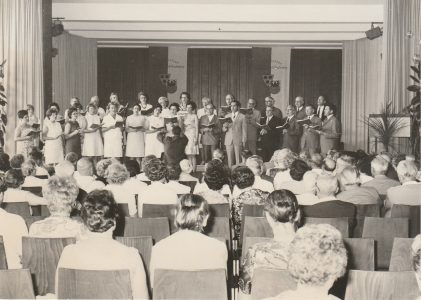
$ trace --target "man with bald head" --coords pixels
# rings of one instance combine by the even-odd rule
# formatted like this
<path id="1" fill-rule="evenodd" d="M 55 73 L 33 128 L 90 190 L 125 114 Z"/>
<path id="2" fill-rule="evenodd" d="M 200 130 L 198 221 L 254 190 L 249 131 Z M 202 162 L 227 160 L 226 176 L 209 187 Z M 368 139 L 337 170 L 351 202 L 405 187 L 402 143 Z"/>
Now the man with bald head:
<path id="1" fill-rule="evenodd" d="M 248 109 L 252 109 L 252 113 L 246 115 L 247 135 L 247 142 L 246 147 L 251 151 L 253 155 L 256 154 L 256 146 L 258 134 L 258 127 L 256 123 L 260 122 L 261 115 L 260 111 L 256 110 L 256 102 L 254 99 L 250 98 L 248 101 L 247 106 Z"/>
<path id="2" fill-rule="evenodd" d="M 105 187 L 104 183 L 95 179 L 93 170 L 93 166 L 92 161 L 88 158 L 81 158 L 77 163 L 77 171 L 73 173 L 75 174 L 73 176 L 79 188 L 87 192 L 88 193 L 95 189 L 101 189 Z"/>
<path id="3" fill-rule="evenodd" d="M 278 117 L 276 118 L 282 119 L 282 111 L 278 108 L 274 106 L 274 100 L 271 96 L 267 96 L 265 99 L 265 107 L 272 107 L 272 112 L 273 116 Z M 263 117 L 266 117 L 266 108 L 263 112 Z"/>

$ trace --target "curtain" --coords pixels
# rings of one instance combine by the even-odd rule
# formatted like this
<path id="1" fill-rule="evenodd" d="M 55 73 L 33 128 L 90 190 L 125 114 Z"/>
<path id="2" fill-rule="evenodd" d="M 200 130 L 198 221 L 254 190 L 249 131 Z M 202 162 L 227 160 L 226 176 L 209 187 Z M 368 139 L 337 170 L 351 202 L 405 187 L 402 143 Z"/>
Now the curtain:
<path id="1" fill-rule="evenodd" d="M 411 93 L 406 90 L 407 86 L 411 84 L 409 76 L 411 72 L 409 67 L 413 62 L 413 56 L 415 52 L 420 53 L 420 42 L 421 22 L 420 18 L 421 0 L 385 0 L 384 49 L 385 79 L 385 101 L 392 101 L 395 105 L 399 112 L 410 103 Z"/>
<path id="2" fill-rule="evenodd" d="M 380 113 L 380 109 L 384 103 L 383 99 L 382 70 L 382 37 L 371 41 L 365 38 L 359 40 L 343 42 L 342 75 L 342 141 L 346 150 L 367 149 L 368 128 L 363 121 L 365 117 L 372 113 Z"/>
<path id="3" fill-rule="evenodd" d="M 59 104 L 63 112 L 69 105 L 70 98 L 74 97 L 78 97 L 84 106 L 88 103 L 91 97 L 97 94 L 97 49 L 96 40 L 84 38 L 69 34 L 67 31 L 61 35 L 53 38 L 53 47 L 58 49 L 58 54 L 53 58 L 52 65 L 52 77 L 53 101 Z"/>
<path id="4" fill-rule="evenodd" d="M 272 47 L 271 64 L 271 73 L 274 74 L 274 80 L 279 80 L 280 84 L 280 89 L 274 94 L 273 92 L 271 95 L 275 100 L 275 106 L 279 108 L 284 112 L 286 112 L 286 108 L 289 103 L 289 97 L 290 75 L 290 68 L 291 50 L 291 46 L 281 46 L 277 47 Z"/>
<path id="5" fill-rule="evenodd" d="M 8 122 L 6 129 L 6 136 L 5 151 L 10 155 L 14 155 L 16 146 L 13 139 L 14 131 L 18 124 L 17 111 L 22 109 L 26 109 L 26 104 L 30 104 L 34 105 L 36 115 L 43 116 L 43 66 L 42 43 L 42 0 L 1 0 L 0 5 L 0 61 L 7 60 L 4 72 L 5 76 L 3 80 L 8 100 L 7 110 Z"/>

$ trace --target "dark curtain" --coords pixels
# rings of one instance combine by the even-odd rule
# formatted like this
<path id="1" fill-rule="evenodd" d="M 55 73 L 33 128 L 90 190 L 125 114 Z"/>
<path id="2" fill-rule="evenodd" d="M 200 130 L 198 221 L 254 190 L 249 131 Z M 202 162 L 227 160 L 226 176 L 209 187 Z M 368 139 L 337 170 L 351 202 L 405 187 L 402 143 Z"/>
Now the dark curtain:
<path id="1" fill-rule="evenodd" d="M 201 107 L 201 98 L 206 96 L 211 98 L 214 104 L 219 108 L 220 104 L 225 105 L 225 95 L 229 93 L 233 94 L 240 103 L 243 108 L 247 102 L 248 98 L 252 96 L 252 78 L 251 74 L 252 62 L 252 49 L 188 49 L 187 62 L 187 90 L 191 93 L 192 99 L 197 103 L 199 108 Z"/>
<path id="2" fill-rule="evenodd" d="M 292 49 L 291 53 L 290 74 L 290 103 L 294 104 L 296 96 L 303 96 L 306 103 L 311 103 L 317 106 L 317 99 L 319 95 L 324 95 L 327 101 L 335 105 L 337 109 L 336 115 L 340 117 L 341 109 L 341 93 L 342 63 L 342 50 L 318 49 Z"/>

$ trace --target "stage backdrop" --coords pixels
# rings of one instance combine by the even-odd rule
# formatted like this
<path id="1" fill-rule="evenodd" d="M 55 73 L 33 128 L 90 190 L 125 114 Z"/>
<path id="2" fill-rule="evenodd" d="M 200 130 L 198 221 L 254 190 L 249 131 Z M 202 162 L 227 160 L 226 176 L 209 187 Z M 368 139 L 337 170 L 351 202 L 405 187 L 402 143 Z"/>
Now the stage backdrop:
<path id="1" fill-rule="evenodd" d="M 290 103 L 293 104 L 297 96 L 303 96 L 306 103 L 317 104 L 317 99 L 319 95 L 324 95 L 328 102 L 333 103 L 337 108 L 337 114 L 340 118 L 341 108 L 341 92 L 342 70 L 342 50 L 330 49 L 292 49 L 291 53 L 290 72 L 290 89 L 289 93 Z"/>

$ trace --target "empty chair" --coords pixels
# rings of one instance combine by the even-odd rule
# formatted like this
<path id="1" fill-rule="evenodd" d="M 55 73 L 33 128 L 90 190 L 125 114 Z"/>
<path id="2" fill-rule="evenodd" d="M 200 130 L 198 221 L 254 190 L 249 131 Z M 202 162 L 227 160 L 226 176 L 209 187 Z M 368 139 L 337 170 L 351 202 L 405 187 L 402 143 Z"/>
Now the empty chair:
<path id="1" fill-rule="evenodd" d="M 390 263 L 389 267 L 389 271 L 399 272 L 404 271 L 412 271 L 413 269 L 412 257 L 411 253 L 412 251 L 411 246 L 414 240 L 415 239 L 409 238 L 395 238 L 393 244 Z"/>
<path id="2" fill-rule="evenodd" d="M 116 237 L 116 240 L 127 246 L 136 248 L 141 256 L 144 263 L 145 268 L 148 274 L 149 272 L 149 267 L 152 249 L 153 244 L 152 237 L 150 236 L 138 236 L 134 237 Z"/>
<path id="3" fill-rule="evenodd" d="M 265 217 L 247 217 L 246 215 L 243 225 L 244 227 L 243 234 L 241 237 L 240 243 L 242 244 L 245 238 L 248 237 L 268 237 L 273 238 L 273 231 Z"/>
<path id="4" fill-rule="evenodd" d="M 63 268 L 58 269 L 58 288 L 57 293 L 58 299 L 132 299 L 132 294 L 129 270 L 109 270 L 105 271 L 93 270 L 79 270 Z"/>
<path id="5" fill-rule="evenodd" d="M 210 216 L 213 217 L 222 217 L 229 218 L 230 216 L 230 212 L 229 203 L 221 203 L 219 204 L 209 204 Z"/>
<path id="6" fill-rule="evenodd" d="M 227 287 L 225 270 L 221 269 L 193 271 L 183 271 L 158 269 L 155 272 L 153 291 L 153 299 L 222 299 L 220 300 L 228 299 L 227 294 Z"/>
<path id="7" fill-rule="evenodd" d="M 364 271 L 350 270 L 348 276 L 348 281 L 346 289 L 345 300 L 362 300 L 385 299 L 394 299 L 398 300 L 403 299 L 415 299 L 416 297 L 421 295 L 415 277 L 414 272 L 394 272 Z"/>
<path id="8" fill-rule="evenodd" d="M 264 299 L 269 297 L 273 297 L 279 294 L 284 291 L 291 290 L 295 289 L 297 285 L 294 279 L 289 274 L 288 270 L 284 270 L 263 268 L 258 268 L 254 270 L 254 275 L 252 281 L 252 290 L 251 294 L 253 299 Z"/>
<path id="9" fill-rule="evenodd" d="M 408 219 L 404 218 L 380 218 L 368 217 L 365 219 L 362 237 L 365 238 L 373 238 L 377 242 L 376 255 L 376 265 L 377 269 L 382 269 L 387 270 L 389 266 L 394 237 L 401 237 L 408 238 Z"/>
<path id="10" fill-rule="evenodd" d="M 347 269 L 360 270 L 375 271 L 375 255 L 374 239 L 368 238 L 344 238 L 344 243 L 347 250 L 348 256 Z"/>
<path id="11" fill-rule="evenodd" d="M 339 230 L 344 238 L 350 237 L 349 236 L 349 222 L 347 217 L 331 218 L 323 218 L 305 217 L 303 223 L 303 225 L 310 224 L 329 224 L 333 226 Z"/>
<path id="12" fill-rule="evenodd" d="M 156 243 L 170 235 L 169 225 L 168 218 L 139 218 L 125 217 L 124 235 L 125 237 L 138 236 L 151 236 L 154 243 Z"/>
<path id="13" fill-rule="evenodd" d="M 32 281 L 30 272 L 26 269 L 13 269 L 11 270 L 0 270 L 0 299 L 35 299 L 35 294 L 32 285 Z"/>
<path id="14" fill-rule="evenodd" d="M 20 189 L 27 191 L 28 191 L 40 197 L 44 196 L 42 194 L 42 188 L 41 186 L 39 187 L 23 187 Z"/>
<path id="15" fill-rule="evenodd" d="M 179 183 L 190 187 L 191 191 L 190 189 L 190 193 L 193 193 L 195 187 L 197 183 L 197 181 L 178 181 Z"/>
<path id="16" fill-rule="evenodd" d="M 177 229 L 174 222 L 175 218 L 176 210 L 176 205 L 172 204 L 143 204 L 142 214 L 142 218 L 148 218 L 165 217 L 168 219 L 170 228 L 170 232 L 171 234 L 177 231 Z"/>
<path id="17" fill-rule="evenodd" d="M 0 236 L 0 270 L 8 269 L 7 268 L 7 263 L 5 250 L 4 245 L 3 238 L 4 237 Z"/>
<path id="18" fill-rule="evenodd" d="M 391 214 L 392 218 L 408 218 L 409 220 L 409 237 L 411 237 L 412 238 L 421 233 L 421 223 L 420 214 L 421 206 L 416 206 L 404 205 L 396 204 L 392 206 Z"/>
<path id="19" fill-rule="evenodd" d="M 65 246 L 75 243 L 75 238 L 45 238 L 23 237 L 22 240 L 22 262 L 23 268 L 29 269 L 34 280 L 34 286 L 36 295 L 44 295 L 48 293 L 55 293 L 55 274 L 60 256 Z"/>
<path id="20" fill-rule="evenodd" d="M 10 213 L 16 214 L 19 215 L 24 218 L 31 216 L 30 209 L 28 202 L 3 202 L 1 206 L 2 206 L 3 209 Z"/>
<path id="21" fill-rule="evenodd" d="M 359 204 L 357 205 L 356 206 L 356 218 L 355 227 L 353 228 L 352 237 L 357 238 L 361 238 L 364 224 L 365 217 L 380 217 L 380 206 L 377 204 L 369 204 L 365 205 Z"/>

